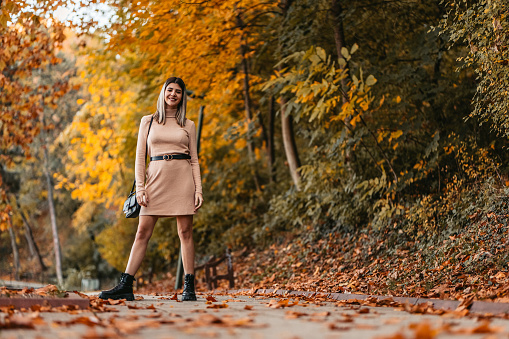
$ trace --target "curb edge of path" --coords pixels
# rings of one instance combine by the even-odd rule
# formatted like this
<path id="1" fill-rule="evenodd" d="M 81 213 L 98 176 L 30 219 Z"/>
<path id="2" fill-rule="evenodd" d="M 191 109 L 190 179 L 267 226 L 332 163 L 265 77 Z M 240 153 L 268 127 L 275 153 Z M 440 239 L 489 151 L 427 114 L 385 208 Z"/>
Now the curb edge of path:
<path id="1" fill-rule="evenodd" d="M 250 292 L 254 294 L 268 294 L 280 296 L 289 296 L 293 295 L 298 296 L 320 296 L 325 297 L 339 301 L 344 300 L 349 300 L 353 299 L 364 300 L 370 297 L 374 297 L 380 300 L 392 298 L 395 301 L 404 304 L 417 305 L 423 303 L 431 303 L 435 309 L 452 311 L 457 309 L 461 302 L 456 300 L 448 300 L 425 298 L 401 297 L 397 297 L 376 295 L 356 294 L 336 293 L 301 291 L 297 291 L 278 289 L 236 289 L 234 290 L 228 290 L 224 291 L 216 290 L 210 292 L 223 293 L 243 293 Z M 470 307 L 467 308 L 472 313 L 509 314 L 509 303 L 478 301 L 473 301 Z"/>

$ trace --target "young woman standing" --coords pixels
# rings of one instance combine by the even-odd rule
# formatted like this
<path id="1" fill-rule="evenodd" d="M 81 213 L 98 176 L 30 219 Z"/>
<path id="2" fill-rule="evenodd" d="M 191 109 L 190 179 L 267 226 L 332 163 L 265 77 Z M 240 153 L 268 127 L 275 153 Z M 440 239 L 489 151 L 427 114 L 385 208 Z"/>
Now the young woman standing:
<path id="1" fill-rule="evenodd" d="M 163 84 L 157 103 L 157 111 L 152 115 L 144 116 L 141 120 L 137 143 L 135 169 L 136 187 L 136 198 L 141 207 L 137 232 L 125 272 L 121 276 L 119 285 L 110 290 L 101 292 L 99 297 L 103 299 L 119 299 L 134 300 L 133 289 L 134 276 L 139 268 L 143 259 L 156 222 L 161 217 L 176 217 L 185 274 L 184 287 L 182 301 L 196 301 L 194 282 L 194 245 L 192 233 L 193 216 L 201 206 L 203 202 L 201 179 L 197 152 L 196 129 L 194 122 L 186 118 L 186 88 L 182 79 L 172 76 Z M 148 167 L 145 166 L 146 146 L 151 160 Z"/>

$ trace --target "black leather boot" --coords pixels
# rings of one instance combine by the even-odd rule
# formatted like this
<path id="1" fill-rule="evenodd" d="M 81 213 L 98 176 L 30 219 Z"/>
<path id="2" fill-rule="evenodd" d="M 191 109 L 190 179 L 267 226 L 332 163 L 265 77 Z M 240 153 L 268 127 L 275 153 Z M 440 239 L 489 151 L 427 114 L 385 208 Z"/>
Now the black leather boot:
<path id="1" fill-rule="evenodd" d="M 182 296 L 182 301 L 195 301 L 197 300 L 195 292 L 195 288 L 194 283 L 195 278 L 193 274 L 186 274 L 184 280 L 184 284 Z"/>
<path id="2" fill-rule="evenodd" d="M 134 276 L 130 275 L 126 273 L 122 273 L 119 284 L 112 289 L 106 291 L 102 291 L 99 296 L 99 298 L 104 299 L 114 299 L 116 300 L 121 299 L 125 299 L 128 301 L 133 301 L 134 299 L 133 288 Z"/>

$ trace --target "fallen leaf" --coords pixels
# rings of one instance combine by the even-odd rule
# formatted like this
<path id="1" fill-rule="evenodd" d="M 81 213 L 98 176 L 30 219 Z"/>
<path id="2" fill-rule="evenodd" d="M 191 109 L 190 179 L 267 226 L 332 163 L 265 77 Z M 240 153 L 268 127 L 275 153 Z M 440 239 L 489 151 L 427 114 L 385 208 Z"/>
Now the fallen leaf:
<path id="1" fill-rule="evenodd" d="M 228 304 L 224 303 L 220 304 L 215 304 L 207 306 L 207 308 L 216 309 L 228 308 L 229 307 Z"/>
<path id="2" fill-rule="evenodd" d="M 286 313 L 285 318 L 290 319 L 294 319 L 299 318 L 303 316 L 307 316 L 308 315 L 307 313 L 290 310 L 289 309 Z"/>
<path id="3" fill-rule="evenodd" d="M 320 317 L 326 317 L 330 315 L 330 312 L 326 311 L 322 312 L 312 313 L 311 316 Z"/>
<path id="4" fill-rule="evenodd" d="M 334 323 L 330 323 L 329 322 L 328 327 L 330 330 L 343 331 L 347 331 L 351 329 L 351 327 L 347 326 L 339 326 Z"/>
<path id="5" fill-rule="evenodd" d="M 5 318 L 3 322 L 0 322 L 0 329 L 13 329 L 18 328 L 33 329 L 35 328 L 33 320 L 31 318 L 22 316 L 23 315 L 13 314 L 15 315 L 10 315 Z"/>
<path id="6" fill-rule="evenodd" d="M 212 296 L 208 296 L 207 295 L 206 300 L 212 302 L 217 302 L 217 300 Z"/>
<path id="7" fill-rule="evenodd" d="M 435 337 L 439 331 L 438 330 L 434 330 L 428 321 L 424 321 L 424 322 L 416 324 L 411 324 L 409 327 L 414 330 L 415 334 L 415 339 L 431 339 L 435 338 Z"/>
<path id="8" fill-rule="evenodd" d="M 126 299 L 121 299 L 115 300 L 113 299 L 109 299 L 107 300 L 110 305 L 125 305 L 125 303 Z"/>
<path id="9" fill-rule="evenodd" d="M 397 324 L 401 322 L 402 320 L 399 318 L 391 318 L 384 320 L 384 322 L 383 323 L 388 325 Z"/>
<path id="10" fill-rule="evenodd" d="M 378 328 L 378 326 L 370 324 L 355 324 L 355 328 L 357 329 L 368 330 L 373 330 Z"/>
<path id="11" fill-rule="evenodd" d="M 289 299 L 281 299 L 277 301 L 275 300 L 271 300 L 268 305 L 268 307 L 273 308 L 278 308 L 291 307 L 297 305 L 298 305 L 298 301 L 292 302 L 291 304 Z"/>
<path id="12" fill-rule="evenodd" d="M 57 292 L 59 291 L 58 288 L 54 285 L 50 284 L 43 287 L 36 289 L 35 292 L 37 294 L 44 296 L 51 294 L 59 293 Z"/>

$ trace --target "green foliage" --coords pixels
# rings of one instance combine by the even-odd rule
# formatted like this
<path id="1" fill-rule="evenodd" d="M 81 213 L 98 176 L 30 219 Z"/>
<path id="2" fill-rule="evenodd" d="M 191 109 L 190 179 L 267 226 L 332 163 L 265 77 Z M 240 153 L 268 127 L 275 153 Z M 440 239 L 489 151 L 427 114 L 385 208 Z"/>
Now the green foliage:
<path id="1" fill-rule="evenodd" d="M 481 124 L 487 122 L 496 130 L 505 136 L 509 136 L 509 104 L 506 99 L 509 82 L 509 71 L 507 66 L 509 62 L 509 52 L 506 47 L 509 40 L 507 33 L 509 26 L 507 19 L 507 2 L 499 0 L 462 1 L 455 0 L 442 2 L 448 9 L 447 14 L 438 26 L 452 44 L 459 44 L 468 50 L 468 54 L 457 59 L 461 62 L 460 68 L 473 69 L 477 74 L 477 90 L 473 100 L 474 108 L 469 117 L 479 118 Z"/>

